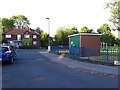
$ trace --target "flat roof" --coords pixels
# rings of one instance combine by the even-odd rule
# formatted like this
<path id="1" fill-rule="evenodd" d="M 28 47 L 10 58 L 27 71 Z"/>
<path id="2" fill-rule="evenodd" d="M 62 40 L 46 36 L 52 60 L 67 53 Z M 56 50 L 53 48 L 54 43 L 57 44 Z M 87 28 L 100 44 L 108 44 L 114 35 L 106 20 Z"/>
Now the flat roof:
<path id="1" fill-rule="evenodd" d="M 79 34 L 68 35 L 68 37 L 70 37 L 80 35 L 98 35 L 99 36 L 103 34 L 93 33 L 77 33 Z"/>

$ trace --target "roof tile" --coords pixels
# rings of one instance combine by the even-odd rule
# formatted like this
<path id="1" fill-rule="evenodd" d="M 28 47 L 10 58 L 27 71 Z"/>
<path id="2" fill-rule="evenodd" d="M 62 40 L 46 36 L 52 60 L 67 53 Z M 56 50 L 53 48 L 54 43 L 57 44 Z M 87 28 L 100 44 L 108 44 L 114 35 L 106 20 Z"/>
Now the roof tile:
<path id="1" fill-rule="evenodd" d="M 26 32 L 27 31 L 28 31 L 33 34 L 39 35 L 41 35 L 34 30 L 30 29 L 22 29 L 15 28 L 8 30 L 9 31 L 2 33 L 5 34 L 21 34 Z"/>

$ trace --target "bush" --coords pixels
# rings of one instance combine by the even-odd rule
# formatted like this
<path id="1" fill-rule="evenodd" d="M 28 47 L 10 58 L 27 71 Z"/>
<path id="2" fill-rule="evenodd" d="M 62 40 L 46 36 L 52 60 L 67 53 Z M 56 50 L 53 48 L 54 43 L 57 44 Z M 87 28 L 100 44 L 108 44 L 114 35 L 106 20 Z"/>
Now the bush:
<path id="1" fill-rule="evenodd" d="M 24 46 L 19 46 L 19 49 L 41 49 L 38 47 L 32 46 L 22 45 Z"/>
<path id="2" fill-rule="evenodd" d="M 4 39 L 3 38 L 2 43 L 8 43 L 8 40 Z"/>
<path id="3" fill-rule="evenodd" d="M 23 39 L 22 45 L 23 44 L 25 46 L 32 46 L 32 39 L 31 38 L 29 39 Z"/>

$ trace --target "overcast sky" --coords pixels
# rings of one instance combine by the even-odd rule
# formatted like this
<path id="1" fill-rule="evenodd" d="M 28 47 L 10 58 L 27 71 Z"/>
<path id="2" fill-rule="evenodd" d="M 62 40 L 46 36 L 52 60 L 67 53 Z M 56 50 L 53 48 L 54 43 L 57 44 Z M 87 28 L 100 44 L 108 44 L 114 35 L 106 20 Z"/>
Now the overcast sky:
<path id="1" fill-rule="evenodd" d="M 1 0 L 0 11 L 1 12 L 0 15 L 1 18 L 5 18 L 3 17 L 9 18 L 14 15 L 23 15 L 27 17 L 30 21 L 31 25 L 29 26 L 34 29 L 38 26 L 39 27 L 45 32 L 48 32 L 48 23 L 46 19 L 44 18 L 49 17 L 50 19 L 50 33 L 52 37 L 56 32 L 56 31 L 59 27 L 68 26 L 72 27 L 73 26 L 77 27 L 80 32 L 81 27 L 87 26 L 88 28 L 92 28 L 95 30 L 101 26 L 105 23 L 108 23 L 109 25 L 109 19 L 111 14 L 110 14 L 109 10 L 105 9 L 104 10 L 105 4 L 105 2 L 109 2 L 112 0 Z M 116 34 L 117 36 L 117 33 Z"/>

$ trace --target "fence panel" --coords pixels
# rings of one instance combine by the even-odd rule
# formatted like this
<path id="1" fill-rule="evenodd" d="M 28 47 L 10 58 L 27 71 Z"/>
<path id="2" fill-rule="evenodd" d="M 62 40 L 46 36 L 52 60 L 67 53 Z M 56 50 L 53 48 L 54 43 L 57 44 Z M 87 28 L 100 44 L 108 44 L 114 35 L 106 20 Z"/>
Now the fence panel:
<path id="1" fill-rule="evenodd" d="M 99 49 L 100 51 L 100 56 L 98 52 L 98 56 L 94 56 L 90 55 L 89 58 L 93 61 L 104 64 L 112 64 L 115 62 L 113 61 L 118 61 L 119 57 L 118 59 L 118 51 L 119 53 L 118 49 L 112 49 L 106 48 L 108 49 Z M 91 52 L 91 49 L 90 50 Z M 96 50 L 97 50 L 97 49 L 96 48 Z"/>
<path id="2" fill-rule="evenodd" d="M 65 45 L 60 45 L 58 46 L 51 46 L 51 52 L 53 52 L 57 54 L 62 54 L 62 53 L 66 54 L 69 53 L 69 46 L 67 45 L 63 46 Z"/>
<path id="3" fill-rule="evenodd" d="M 113 65 L 114 61 L 118 61 L 119 59 L 120 49 L 112 49 L 114 48 L 110 49 L 111 48 L 103 49 L 95 49 L 91 48 L 77 47 L 62 46 L 52 46 L 51 49 L 51 51 L 56 53 L 59 54 L 63 54 L 63 53 L 67 55 L 71 58 L 73 58 L 78 60 L 82 60 L 95 63 L 108 64 L 109 64 Z"/>

